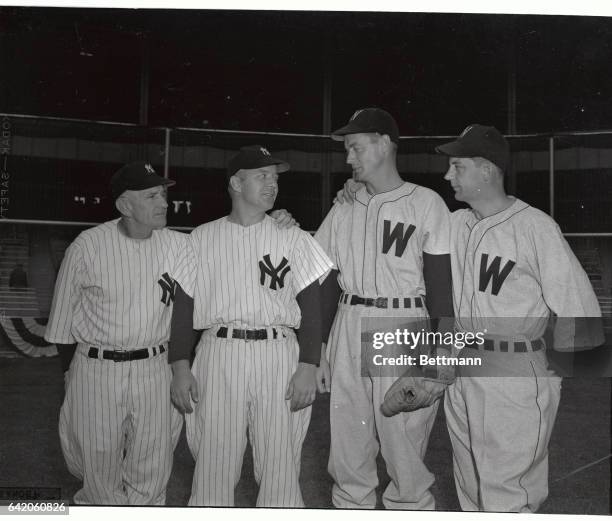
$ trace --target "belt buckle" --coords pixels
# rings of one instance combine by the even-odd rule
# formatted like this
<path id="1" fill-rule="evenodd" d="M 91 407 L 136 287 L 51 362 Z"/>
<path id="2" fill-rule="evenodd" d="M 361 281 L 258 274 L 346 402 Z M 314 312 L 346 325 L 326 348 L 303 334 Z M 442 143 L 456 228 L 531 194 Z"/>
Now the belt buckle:
<path id="1" fill-rule="evenodd" d="M 387 308 L 388 299 L 385 297 L 376 297 L 378 298 L 374 299 L 374 306 L 377 308 Z"/>
<path id="2" fill-rule="evenodd" d="M 129 361 L 128 352 L 128 350 L 122 349 L 117 349 L 112 351 L 113 355 L 112 356 L 113 361 L 116 362 Z"/>

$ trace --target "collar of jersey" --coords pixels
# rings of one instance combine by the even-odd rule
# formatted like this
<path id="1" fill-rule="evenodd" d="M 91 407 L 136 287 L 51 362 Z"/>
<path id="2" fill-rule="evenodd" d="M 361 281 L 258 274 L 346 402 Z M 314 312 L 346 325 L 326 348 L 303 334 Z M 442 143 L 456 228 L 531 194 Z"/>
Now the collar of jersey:
<path id="1" fill-rule="evenodd" d="M 476 225 L 483 222 L 489 222 L 487 223 L 496 222 L 505 219 L 529 206 L 528 204 L 517 198 L 513 196 L 508 196 L 515 200 L 512 204 L 506 208 L 498 212 L 483 218 L 478 218 L 478 217 L 473 209 L 469 209 L 472 216 L 472 226 Z"/>
<path id="2" fill-rule="evenodd" d="M 390 197 L 397 197 L 398 194 L 405 190 L 410 188 L 411 184 L 412 183 L 404 182 L 399 186 L 392 190 L 371 195 L 367 191 L 365 185 L 357 191 L 355 195 L 355 199 L 359 202 L 367 206 L 372 199 L 376 198 L 384 200 Z"/>

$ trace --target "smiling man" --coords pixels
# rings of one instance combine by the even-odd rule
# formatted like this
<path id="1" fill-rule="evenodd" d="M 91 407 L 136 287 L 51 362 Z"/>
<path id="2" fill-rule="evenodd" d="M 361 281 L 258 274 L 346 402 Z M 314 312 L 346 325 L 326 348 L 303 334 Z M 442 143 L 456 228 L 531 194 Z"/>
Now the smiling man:
<path id="1" fill-rule="evenodd" d="M 185 276 L 182 268 L 177 271 L 177 299 L 173 318 L 170 357 L 173 369 L 172 396 L 177 407 L 186 412 L 187 440 L 196 463 L 189 505 L 234 506 L 234 488 L 240 476 L 248 431 L 253 450 L 255 478 L 259 485 L 257 507 L 304 507 L 299 484 L 302 445 L 309 425 L 312 403 L 316 394 L 316 367 L 320 360 L 321 322 L 319 302 L 319 279 L 328 273 L 332 263 L 310 235 L 296 227 L 280 229 L 266 213 L 272 208 L 278 193 L 278 175 L 289 170 L 289 164 L 272 156 L 265 148 L 257 145 L 243 148 L 229 163 L 227 171 L 232 207 L 230 215 L 196 228 L 191 235 L 193 256 L 184 260 L 196 277 Z M 192 328 L 205 330 L 198 343 L 192 369 L 188 366 L 193 344 Z"/>
<path id="2" fill-rule="evenodd" d="M 467 127 L 455 141 L 436 147 L 438 153 L 448 156 L 449 166 L 444 178 L 452 185 L 457 200 L 468 203 L 471 208 L 455 211 L 451 217 L 451 253 L 456 329 L 461 332 L 486 333 L 484 343 L 467 345 L 462 351 L 463 358 L 480 358 L 483 369 L 459 368 L 456 381 L 448 388 L 445 400 L 446 419 L 452 444 L 456 488 L 462 509 L 467 511 L 536 512 L 548 494 L 548 445 L 555 420 L 560 397 L 561 378 L 548 368 L 545 343 L 543 337 L 549 317 L 556 313 L 555 349 L 570 350 L 594 347 L 603 342 L 599 305 L 589 280 L 554 220 L 543 212 L 505 193 L 504 176 L 510 161 L 510 144 L 495 127 L 475 124 Z"/>
<path id="3" fill-rule="evenodd" d="M 183 249 L 188 248 L 187 235 L 166 229 L 167 189 L 174 181 L 158 176 L 149 163 L 138 161 L 124 166 L 111 179 L 112 196 L 121 217 L 82 232 L 68 248 L 60 269 L 45 337 L 47 341 L 60 344 L 62 352 L 70 352 L 68 344 L 76 343 L 76 352 L 66 376 L 66 396 L 61 409 L 59 426 L 61 445 L 69 470 L 83 481 L 83 487 L 74 496 L 75 503 L 103 505 L 164 505 L 167 484 L 172 466 L 173 451 L 183 422 L 170 400 L 171 374 L 167 358 L 172 306 L 175 285 L 169 274 L 175 272 Z"/>

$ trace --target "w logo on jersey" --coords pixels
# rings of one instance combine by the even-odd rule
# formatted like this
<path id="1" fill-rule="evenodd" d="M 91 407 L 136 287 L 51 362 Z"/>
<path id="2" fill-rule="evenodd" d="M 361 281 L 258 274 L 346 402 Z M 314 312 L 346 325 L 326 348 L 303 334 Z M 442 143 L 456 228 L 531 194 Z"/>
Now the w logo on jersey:
<path id="1" fill-rule="evenodd" d="M 491 281 L 492 282 L 491 294 L 497 296 L 504 282 L 512 270 L 516 263 L 510 259 L 500 272 L 501 262 L 501 257 L 496 256 L 489 266 L 488 263 L 488 254 L 481 254 L 479 289 L 482 293 L 486 291 Z"/>
<path id="2" fill-rule="evenodd" d="M 395 256 L 400 257 L 403 255 L 409 240 L 416 228 L 413 224 L 409 225 L 404 234 L 404 223 L 398 222 L 391 232 L 391 222 L 387 220 L 384 220 L 382 253 L 386 255 L 395 242 Z"/>
<path id="3" fill-rule="evenodd" d="M 158 281 L 163 293 L 161 299 L 161 300 L 167 307 L 174 301 L 176 288 L 177 283 L 167 274 L 169 273 L 164 273 Z"/>
<path id="4" fill-rule="evenodd" d="M 263 261 L 259 261 L 260 277 L 260 283 L 263 287 L 265 285 L 266 275 L 270 275 L 270 289 L 276 290 L 277 286 L 283 289 L 284 285 L 284 278 L 291 268 L 288 264 L 288 260 L 284 257 L 276 268 L 272 263 L 272 262 L 268 253 L 263 257 Z"/>

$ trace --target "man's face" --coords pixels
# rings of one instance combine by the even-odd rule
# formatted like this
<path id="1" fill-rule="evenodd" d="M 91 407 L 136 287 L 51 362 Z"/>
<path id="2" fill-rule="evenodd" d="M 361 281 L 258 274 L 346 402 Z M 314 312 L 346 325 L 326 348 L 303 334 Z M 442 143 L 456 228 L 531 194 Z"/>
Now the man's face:
<path id="1" fill-rule="evenodd" d="M 384 160 L 384 156 L 382 146 L 382 137 L 375 134 L 363 134 L 349 134 L 344 137 L 344 143 L 347 154 L 346 162 L 351 166 L 353 174 L 353 179 L 358 182 L 365 182 L 372 179 L 382 165 Z"/>
<path id="2" fill-rule="evenodd" d="M 465 158 L 449 157 L 449 168 L 443 179 L 449 181 L 455 192 L 455 199 L 469 203 L 480 198 L 484 180 L 482 169 L 470 158 Z"/>
<path id="3" fill-rule="evenodd" d="M 272 165 L 256 169 L 240 170 L 235 174 L 240 180 L 241 186 L 240 192 L 242 200 L 252 206 L 265 211 L 270 210 L 273 206 L 278 193 L 278 175 L 276 165 Z"/>
<path id="4" fill-rule="evenodd" d="M 168 206 L 167 201 L 167 190 L 165 186 L 159 186 L 139 191 L 126 191 L 124 196 L 128 199 L 130 215 L 134 222 L 143 228 L 151 230 L 160 229 L 166 226 L 166 215 Z"/>

